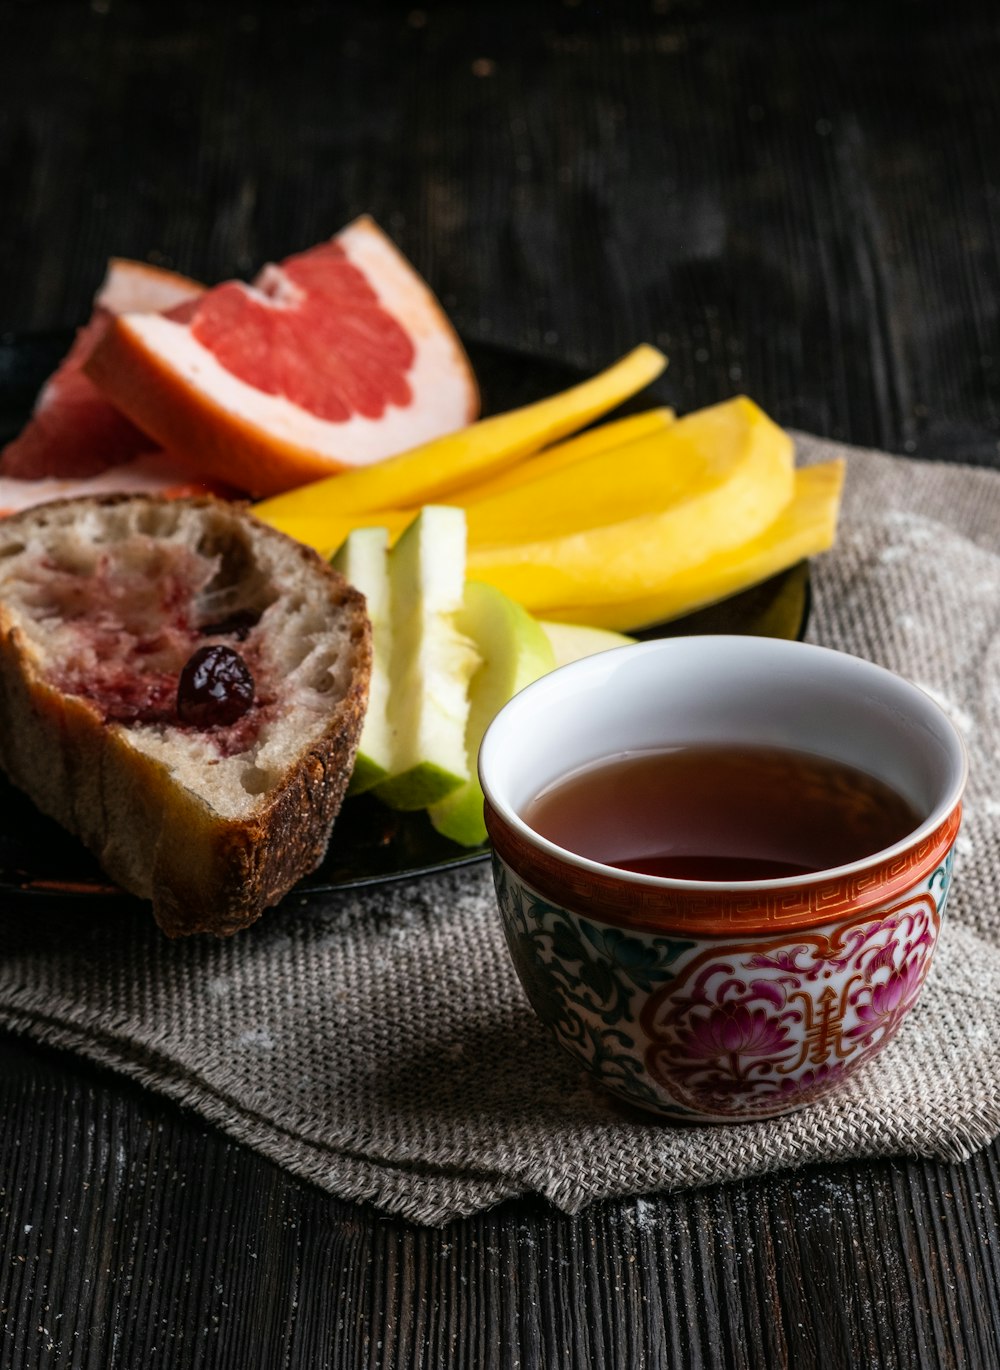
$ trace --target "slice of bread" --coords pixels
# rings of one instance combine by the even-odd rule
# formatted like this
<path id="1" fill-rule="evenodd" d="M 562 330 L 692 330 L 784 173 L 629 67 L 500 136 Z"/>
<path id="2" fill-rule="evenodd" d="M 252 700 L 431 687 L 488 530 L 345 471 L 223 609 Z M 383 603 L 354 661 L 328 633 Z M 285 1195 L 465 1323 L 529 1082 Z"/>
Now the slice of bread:
<path id="1" fill-rule="evenodd" d="M 252 922 L 321 861 L 350 776 L 365 711 L 371 662 L 370 629 L 362 596 L 313 552 L 263 524 L 241 507 L 209 498 L 170 500 L 140 496 L 112 496 L 53 502 L 0 521 L 0 766 L 37 806 L 79 837 L 121 887 L 151 902 L 158 924 L 171 936 L 203 931 L 225 936 Z M 207 645 L 235 652 L 254 678 L 236 720 L 184 722 L 178 711 L 178 679 L 193 654 Z"/>

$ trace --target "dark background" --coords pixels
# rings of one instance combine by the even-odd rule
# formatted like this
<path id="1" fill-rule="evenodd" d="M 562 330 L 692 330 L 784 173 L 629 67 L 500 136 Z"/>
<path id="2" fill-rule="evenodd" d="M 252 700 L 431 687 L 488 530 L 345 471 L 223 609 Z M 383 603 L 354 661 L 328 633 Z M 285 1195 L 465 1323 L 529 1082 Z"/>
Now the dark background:
<path id="1" fill-rule="evenodd" d="M 467 336 L 590 367 L 649 339 L 671 354 L 666 393 L 683 410 L 744 390 L 787 425 L 923 457 L 1000 465 L 1000 20 L 995 4 L 868 3 L 428 4 L 0 2 L 0 332 L 67 329 L 83 320 L 109 254 L 147 258 L 212 282 L 317 242 L 367 210 L 400 242 Z M 994 1146 L 955 1168 L 913 1161 L 818 1168 L 752 1183 L 597 1206 L 576 1219 L 524 1202 L 432 1232 L 329 1198 L 223 1138 L 194 1116 L 66 1057 L 5 1037 L 0 1049 L 0 1367 L 638 1366 L 1000 1366 L 1000 1153 Z"/>

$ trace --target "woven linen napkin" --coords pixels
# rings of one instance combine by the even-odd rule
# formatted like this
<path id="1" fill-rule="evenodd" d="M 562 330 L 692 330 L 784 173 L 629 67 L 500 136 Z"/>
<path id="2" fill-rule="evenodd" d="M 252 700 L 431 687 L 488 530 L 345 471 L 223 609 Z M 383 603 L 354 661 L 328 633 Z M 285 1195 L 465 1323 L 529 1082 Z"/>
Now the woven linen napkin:
<path id="1" fill-rule="evenodd" d="M 943 704 L 967 739 L 972 769 L 952 897 L 934 967 L 921 1000 L 893 1044 L 834 1097 L 776 1121 L 705 1127 L 675 1127 L 621 1108 L 592 1085 L 534 1018 L 515 977 L 498 922 L 487 863 L 423 879 L 304 902 L 295 898 L 228 942 L 201 938 L 169 943 L 145 916 L 109 907 L 106 913 L 1 909 L 0 1024 L 103 1063 L 195 1109 L 225 1132 L 331 1192 L 433 1225 L 531 1191 L 572 1213 L 597 1198 L 703 1184 L 824 1160 L 906 1153 L 960 1159 L 1000 1131 L 1000 474 L 913 461 L 801 437 L 801 461 L 847 456 L 849 477 L 838 547 L 814 564 L 811 639 L 879 662 L 914 680 Z"/>

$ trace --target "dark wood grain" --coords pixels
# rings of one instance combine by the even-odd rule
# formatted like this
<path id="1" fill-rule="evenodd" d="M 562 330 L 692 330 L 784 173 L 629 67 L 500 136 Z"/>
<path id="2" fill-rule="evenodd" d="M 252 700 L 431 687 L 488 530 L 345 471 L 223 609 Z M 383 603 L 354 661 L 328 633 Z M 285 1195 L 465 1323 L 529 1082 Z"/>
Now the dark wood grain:
<path id="1" fill-rule="evenodd" d="M 198 1119 L 76 1061 L 38 1048 L 5 1045 L 0 1113 L 4 1121 L 3 1252 L 0 1285 L 5 1365 L 157 1363 L 189 1367 L 400 1365 L 539 1366 L 991 1366 L 1000 1362 L 1000 1258 L 996 1249 L 999 1155 L 990 1148 L 962 1167 L 906 1161 L 822 1167 L 751 1182 L 597 1205 L 573 1219 L 540 1204 L 514 1203 L 436 1232 L 324 1196 L 203 1126 Z"/>
<path id="2" fill-rule="evenodd" d="M 997 465 L 1000 436 L 1000 22 L 994 5 L 728 3 L 429 5 L 0 2 L 0 271 L 3 330 L 64 328 L 81 321 L 109 254 L 150 258 L 212 281 L 313 242 L 368 209 L 398 238 L 468 334 L 592 366 L 647 338 L 670 351 L 669 395 L 683 409 L 745 389 L 785 424 L 920 455 Z M 70 1058 L 6 1039 L 0 1054 L 0 1367 L 539 1367 L 995 1367 L 1000 1365 L 1000 1150 L 994 1145 L 954 1168 L 913 1160 L 813 1168 L 747 1183 L 600 1205 L 572 1219 L 538 1203 L 517 1203 L 433 1232 L 327 1197 L 223 1138 L 193 1115 Z"/>

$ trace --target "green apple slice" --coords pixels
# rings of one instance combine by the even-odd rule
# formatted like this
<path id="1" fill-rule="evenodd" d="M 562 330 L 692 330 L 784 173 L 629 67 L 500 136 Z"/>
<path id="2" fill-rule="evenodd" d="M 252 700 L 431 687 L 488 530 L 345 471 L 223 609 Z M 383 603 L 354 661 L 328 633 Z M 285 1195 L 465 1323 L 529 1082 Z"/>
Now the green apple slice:
<path id="1" fill-rule="evenodd" d="M 566 665 L 573 661 L 610 649 L 634 643 L 635 639 L 614 631 L 595 627 L 541 620 L 540 625 L 552 645 L 556 666 Z"/>
<path id="2" fill-rule="evenodd" d="M 332 565 L 365 596 L 372 629 L 373 651 L 368 704 L 354 768 L 348 790 L 353 796 L 371 788 L 389 775 L 391 744 L 388 719 L 389 665 L 391 654 L 391 631 L 388 556 L 388 532 L 385 528 L 363 527 L 354 530 L 331 559 Z"/>
<path id="3" fill-rule="evenodd" d="M 463 604 L 466 529 L 464 509 L 448 506 L 425 506 L 400 537 L 388 557 L 392 635 L 387 713 L 390 745 L 389 776 L 374 787 L 372 792 L 393 808 L 408 810 L 426 808 L 470 779 L 464 737 L 469 711 L 468 684 L 480 661 L 474 645 L 456 626 L 456 617 Z"/>
<path id="4" fill-rule="evenodd" d="M 428 809 L 431 822 L 440 833 L 465 846 L 482 844 L 487 835 L 483 819 L 483 795 L 475 770 L 481 740 L 492 719 L 516 692 L 553 668 L 555 660 L 552 644 L 535 619 L 522 607 L 493 586 L 472 581 L 465 584 L 463 608 L 457 617 L 458 628 L 474 642 L 482 662 L 469 684 L 470 706 L 466 734 L 469 780 Z"/>

